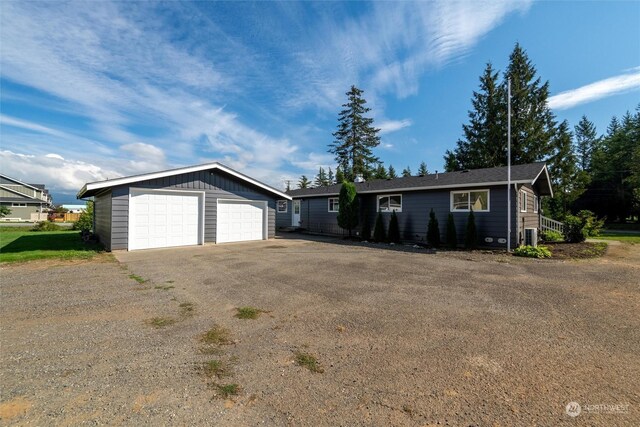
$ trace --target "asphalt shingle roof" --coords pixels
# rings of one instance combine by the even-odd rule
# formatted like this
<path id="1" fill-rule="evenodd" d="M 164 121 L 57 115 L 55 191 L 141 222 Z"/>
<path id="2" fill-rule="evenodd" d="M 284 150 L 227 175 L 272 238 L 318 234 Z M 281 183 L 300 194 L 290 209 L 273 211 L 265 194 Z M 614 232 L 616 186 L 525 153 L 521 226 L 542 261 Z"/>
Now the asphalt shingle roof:
<path id="1" fill-rule="evenodd" d="M 477 169 L 465 171 L 452 172 L 388 179 L 378 179 L 355 184 L 358 193 L 371 192 L 381 192 L 398 190 L 409 191 L 427 188 L 450 187 L 457 186 L 461 187 L 482 184 L 507 182 L 507 166 L 491 168 Z M 545 166 L 544 162 L 511 166 L 511 182 L 524 182 L 533 183 L 537 177 L 543 175 L 546 181 L 546 174 L 540 174 Z M 336 184 L 331 186 L 291 190 L 286 193 L 293 197 L 309 197 L 339 194 L 341 184 Z"/>

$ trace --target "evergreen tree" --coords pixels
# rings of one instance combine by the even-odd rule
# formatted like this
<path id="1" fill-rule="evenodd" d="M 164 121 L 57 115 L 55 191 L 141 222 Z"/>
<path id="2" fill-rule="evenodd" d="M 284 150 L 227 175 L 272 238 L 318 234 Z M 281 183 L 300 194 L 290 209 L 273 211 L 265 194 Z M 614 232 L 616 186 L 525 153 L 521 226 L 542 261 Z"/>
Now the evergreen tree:
<path id="1" fill-rule="evenodd" d="M 335 176 L 330 166 L 328 169 L 327 178 L 328 185 L 332 185 L 335 184 Z"/>
<path id="2" fill-rule="evenodd" d="M 399 226 L 397 216 L 395 211 L 392 212 L 389 224 L 388 238 L 389 242 L 394 243 L 400 243 L 400 237 Z"/>
<path id="3" fill-rule="evenodd" d="M 498 82 L 498 72 L 493 69 L 492 64 L 488 63 L 480 80 L 479 90 L 473 92 L 472 101 L 473 110 L 468 111 L 469 123 L 463 126 L 464 139 L 457 141 L 456 148 L 453 152 L 448 150 L 445 156 L 445 170 L 450 171 L 498 166 L 506 163 L 506 109 L 504 88 Z"/>
<path id="4" fill-rule="evenodd" d="M 345 175 L 339 165 L 336 169 L 335 179 L 335 183 L 338 184 L 340 184 L 345 181 Z"/>
<path id="5" fill-rule="evenodd" d="M 554 139 L 555 153 L 549 160 L 549 170 L 552 181 L 554 193 L 554 197 L 548 201 L 549 215 L 555 218 L 562 219 L 568 213 L 573 203 L 582 193 L 586 184 L 586 173 L 582 172 L 578 169 L 578 162 L 575 154 L 573 150 L 572 137 L 568 122 L 565 120 L 559 125 Z"/>
<path id="6" fill-rule="evenodd" d="M 447 171 L 506 165 L 507 159 L 507 80 L 511 80 L 512 139 L 511 144 L 511 154 L 512 164 L 524 164 L 542 160 L 553 153 L 553 139 L 555 132 L 555 118 L 548 106 L 549 82 L 542 83 L 535 68 L 522 47 L 517 43 L 509 58 L 509 65 L 504 73 L 502 82 L 498 85 L 498 76 L 489 63 L 481 79 L 480 91 L 473 94 L 472 102 L 473 110 L 469 112 L 470 123 L 463 126 L 464 139 L 459 140 L 454 151 L 447 151 L 444 158 Z"/>
<path id="7" fill-rule="evenodd" d="M 298 183 L 298 188 L 302 189 L 306 188 L 310 188 L 311 184 L 311 183 L 305 175 L 302 175 Z"/>
<path id="8" fill-rule="evenodd" d="M 339 204 L 337 218 L 338 225 L 343 229 L 347 229 L 350 237 L 351 237 L 353 229 L 357 227 L 359 219 L 359 204 L 355 184 L 350 182 L 345 181 L 342 185 L 339 195 Z"/>
<path id="9" fill-rule="evenodd" d="M 438 221 L 436 217 L 435 213 L 433 209 L 431 209 L 429 216 L 430 217 L 428 225 L 427 234 L 427 241 L 432 247 L 437 248 L 440 246 L 440 233 Z"/>
<path id="10" fill-rule="evenodd" d="M 598 140 L 596 126 L 583 115 L 579 123 L 575 127 L 576 154 L 579 161 L 580 169 L 584 171 L 589 171 L 591 168 L 591 160 L 593 152 L 597 148 Z"/>
<path id="11" fill-rule="evenodd" d="M 376 242 L 384 242 L 387 240 L 384 222 L 384 220 L 381 213 L 378 213 L 375 223 L 374 228 L 373 240 Z"/>
<path id="12" fill-rule="evenodd" d="M 326 172 L 323 167 L 319 167 L 319 171 L 315 178 L 314 182 L 314 186 L 317 187 L 327 186 L 329 185 L 329 181 Z"/>
<path id="13" fill-rule="evenodd" d="M 391 179 L 393 179 L 397 178 L 397 174 L 395 170 L 392 165 L 389 165 L 388 172 L 388 177 Z"/>
<path id="14" fill-rule="evenodd" d="M 446 242 L 447 246 L 451 249 L 457 249 L 457 233 L 453 214 L 449 213 L 447 220 L 447 225 Z"/>
<path id="15" fill-rule="evenodd" d="M 365 210 L 363 217 L 362 222 L 361 236 L 363 240 L 367 241 L 371 239 L 371 230 L 369 220 L 369 216 Z"/>
<path id="16" fill-rule="evenodd" d="M 476 249 L 478 241 L 474 214 L 472 209 L 469 213 L 465 237 L 465 249 Z"/>
<path id="17" fill-rule="evenodd" d="M 388 179 L 388 175 L 387 170 L 381 162 L 376 169 L 374 174 L 373 177 L 375 179 Z"/>
<path id="18" fill-rule="evenodd" d="M 418 173 L 419 176 L 424 176 L 428 174 L 429 173 L 428 171 L 426 162 L 422 161 L 419 166 Z"/>
<path id="19" fill-rule="evenodd" d="M 336 160 L 348 181 L 353 181 L 357 175 L 362 175 L 367 178 L 371 171 L 371 165 L 378 163 L 378 158 L 374 156 L 372 150 L 380 144 L 379 130 L 373 126 L 373 119 L 364 116 L 371 109 L 365 106 L 366 100 L 362 97 L 363 91 L 354 86 L 346 94 L 349 100 L 343 105 L 344 109 L 339 114 L 338 130 L 332 134 L 336 140 L 330 145 L 329 152 L 335 155 Z"/>
<path id="20" fill-rule="evenodd" d="M 409 166 L 407 166 L 402 172 L 402 177 L 408 177 L 412 176 L 411 171 Z"/>

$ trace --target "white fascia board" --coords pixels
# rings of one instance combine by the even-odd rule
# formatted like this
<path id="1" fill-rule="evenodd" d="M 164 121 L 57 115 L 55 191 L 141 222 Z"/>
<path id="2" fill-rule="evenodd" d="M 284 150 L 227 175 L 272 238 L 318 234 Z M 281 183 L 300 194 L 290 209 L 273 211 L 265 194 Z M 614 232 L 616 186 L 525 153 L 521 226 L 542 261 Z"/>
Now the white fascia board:
<path id="1" fill-rule="evenodd" d="M 198 172 L 203 170 L 218 169 L 256 186 L 266 190 L 290 201 L 291 197 L 284 193 L 258 181 L 216 162 L 214 163 L 200 165 L 163 171 L 114 179 L 105 181 L 95 182 L 85 184 L 77 194 L 77 198 L 80 198 L 88 191 L 128 184 L 138 182 L 144 180 L 149 180 L 187 173 Z"/>

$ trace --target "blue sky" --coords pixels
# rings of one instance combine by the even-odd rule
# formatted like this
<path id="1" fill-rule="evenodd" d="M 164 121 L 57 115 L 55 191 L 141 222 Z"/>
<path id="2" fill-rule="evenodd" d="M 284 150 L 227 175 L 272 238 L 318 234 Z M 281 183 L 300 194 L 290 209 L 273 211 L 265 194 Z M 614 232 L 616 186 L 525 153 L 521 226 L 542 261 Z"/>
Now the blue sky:
<path id="1" fill-rule="evenodd" d="M 0 2 L 1 69 L 0 170 L 25 181 L 43 183 L 53 190 L 56 203 L 69 202 L 85 182 L 217 160 L 282 189 L 287 179 L 297 180 L 301 174 L 314 175 L 319 166 L 334 166 L 327 149 L 346 90 L 353 84 L 363 88 L 377 126 L 382 129 L 382 143 L 375 154 L 398 170 L 408 165 L 415 171 L 423 159 L 431 171 L 443 169 L 443 155 L 461 135 L 471 97 L 487 61 L 503 71 L 515 42 L 522 43 L 542 78 L 551 82 L 550 104 L 559 119 L 574 125 L 584 113 L 603 131 L 611 117 L 634 109 L 640 101 L 640 2 L 491 2 L 292 2 L 280 3 L 196 2 L 186 3 L 114 2 Z"/>

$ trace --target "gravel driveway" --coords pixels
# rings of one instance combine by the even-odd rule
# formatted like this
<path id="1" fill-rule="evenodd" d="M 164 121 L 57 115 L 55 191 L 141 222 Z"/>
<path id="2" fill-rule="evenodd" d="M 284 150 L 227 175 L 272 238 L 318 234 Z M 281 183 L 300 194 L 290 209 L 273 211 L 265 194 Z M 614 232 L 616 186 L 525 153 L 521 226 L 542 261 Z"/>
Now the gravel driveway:
<path id="1" fill-rule="evenodd" d="M 2 424 L 65 425 L 89 424 L 132 425 L 450 425 L 454 426 L 569 425 L 640 425 L 640 246 L 612 245 L 604 259 L 581 261 L 539 261 L 475 252 L 429 254 L 344 244 L 328 239 L 305 239 L 292 237 L 263 242 L 118 253 L 89 262 L 63 263 L 39 262 L 3 267 L 1 289 L 0 419 Z M 216 325 L 229 331 L 228 343 L 206 346 L 199 338 Z M 294 363 L 296 351 L 317 357 L 322 373 L 316 373 Z M 239 306 L 253 306 L 265 310 L 255 321 L 233 317 Z M 201 366 L 214 358 L 226 366 L 220 378 L 208 377 Z M 239 384 L 239 394 L 225 399 L 213 384 Z M 582 412 L 573 419 L 564 409 L 573 401 L 580 403 Z"/>

